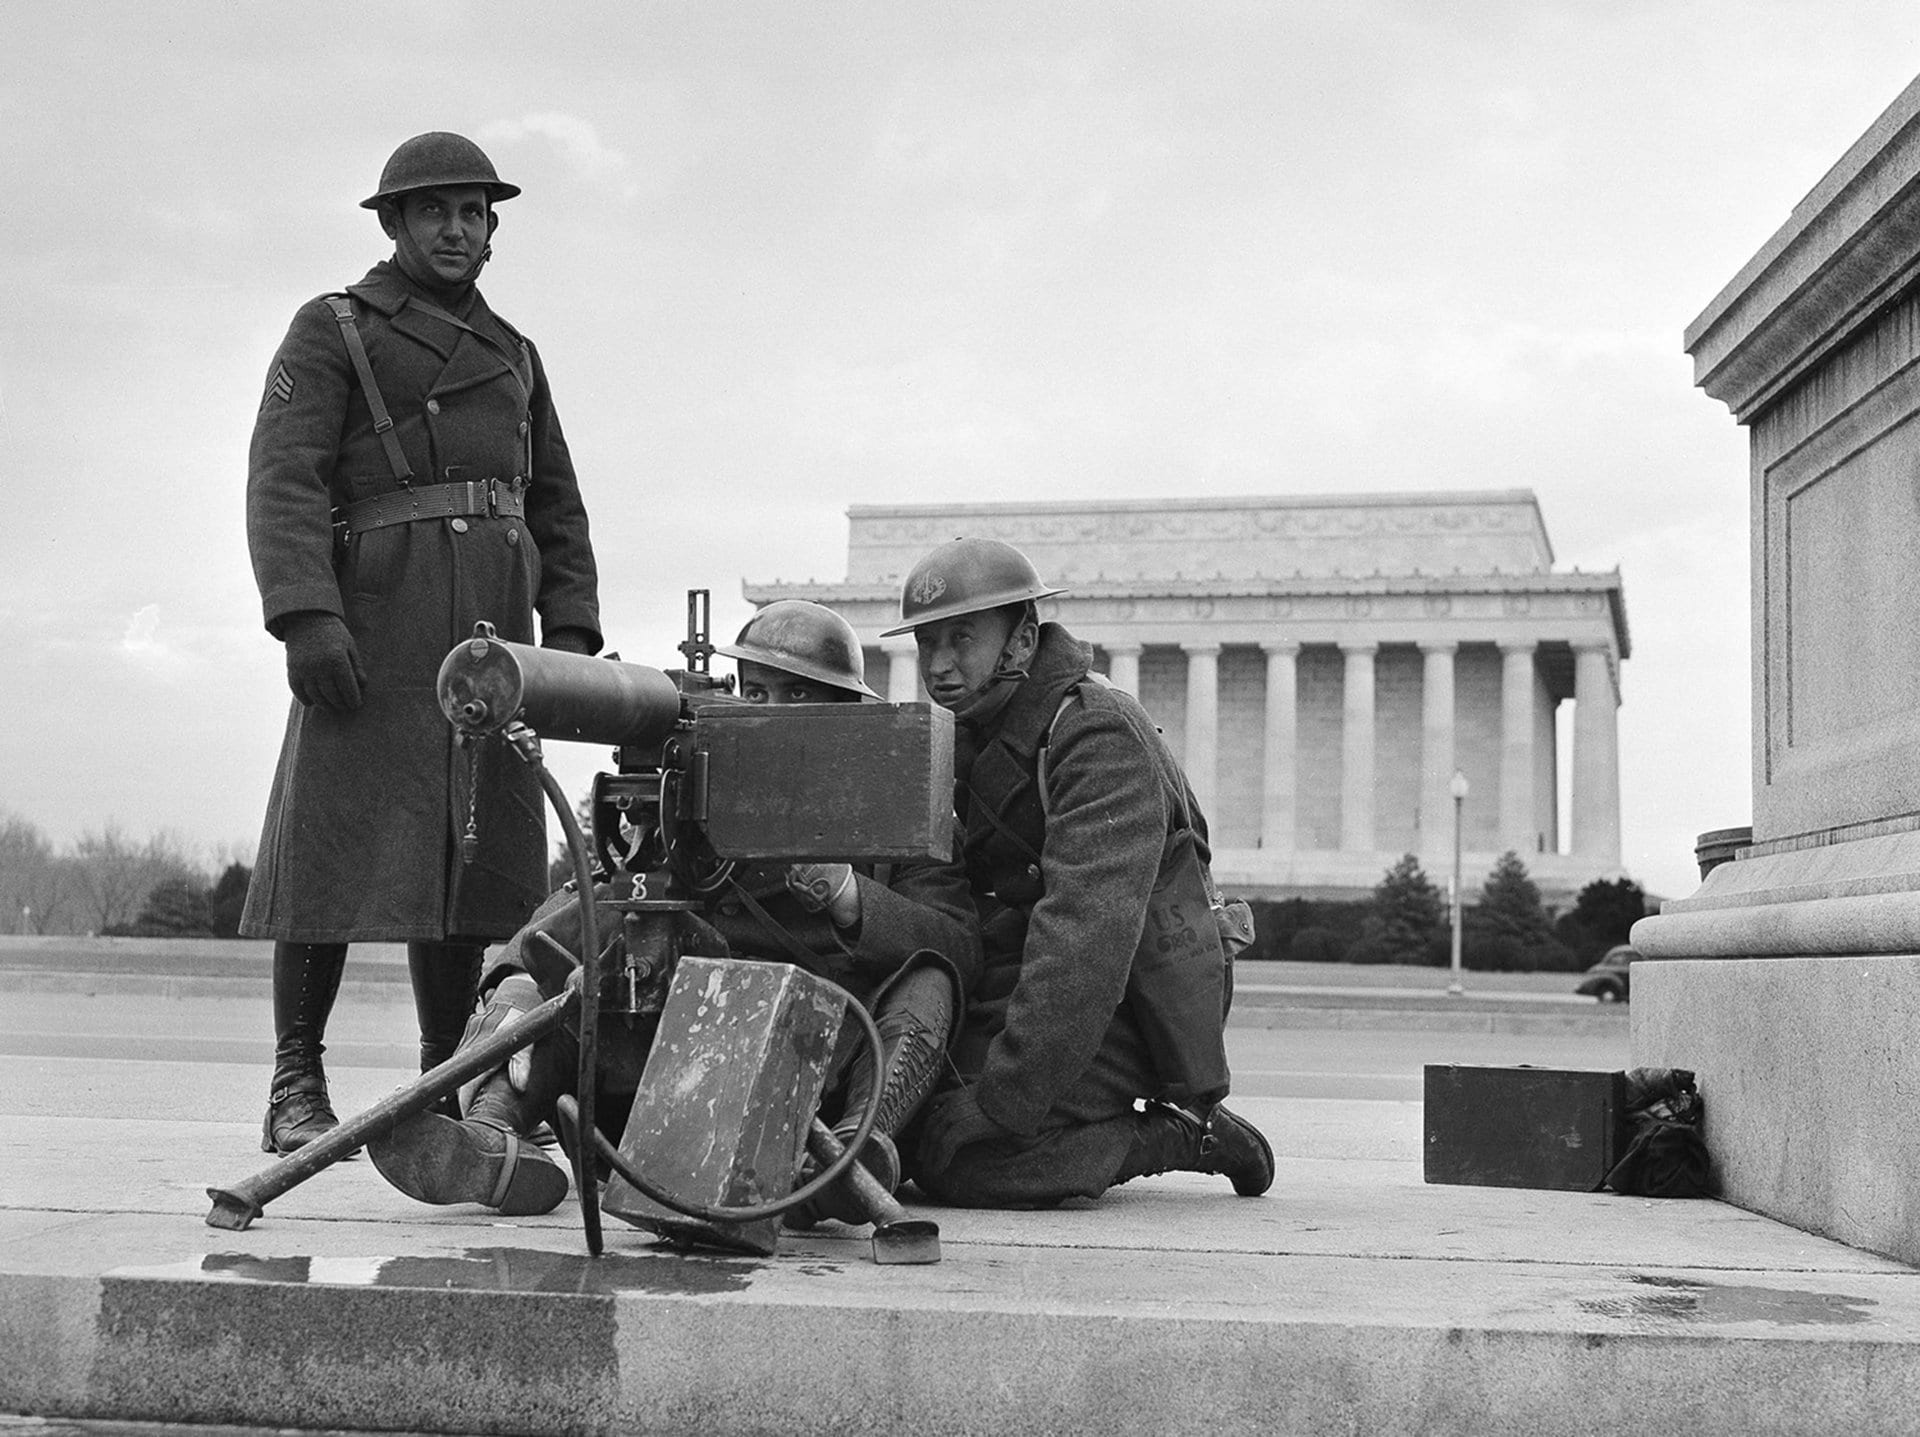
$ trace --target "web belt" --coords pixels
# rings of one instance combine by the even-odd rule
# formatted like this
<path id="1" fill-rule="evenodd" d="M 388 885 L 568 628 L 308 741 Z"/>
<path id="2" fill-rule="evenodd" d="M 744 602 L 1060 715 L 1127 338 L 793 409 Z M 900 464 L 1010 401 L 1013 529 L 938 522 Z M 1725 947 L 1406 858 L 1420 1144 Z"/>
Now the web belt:
<path id="1" fill-rule="evenodd" d="M 525 518 L 524 490 L 516 484 L 489 479 L 404 488 L 356 502 L 339 511 L 338 522 L 348 533 L 360 533 L 390 525 L 454 517 Z"/>

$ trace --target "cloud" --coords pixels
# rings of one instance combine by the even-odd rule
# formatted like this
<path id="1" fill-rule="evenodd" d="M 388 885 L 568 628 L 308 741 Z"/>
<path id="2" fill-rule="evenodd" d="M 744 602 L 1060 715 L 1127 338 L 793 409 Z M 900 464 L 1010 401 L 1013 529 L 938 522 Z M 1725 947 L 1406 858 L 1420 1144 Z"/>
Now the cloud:
<path id="1" fill-rule="evenodd" d="M 513 145 L 532 139 L 546 139 L 574 178 L 628 200 L 636 196 L 639 188 L 629 177 L 629 162 L 625 154 L 603 143 L 593 123 L 561 112 L 541 112 L 510 120 L 494 121 L 481 128 L 477 137 L 485 145 Z"/>
<path id="2" fill-rule="evenodd" d="M 130 662 L 151 673 L 163 675 L 179 666 L 182 657 L 160 635 L 160 605 L 151 603 L 138 609 L 130 616 L 120 642 L 120 651 Z"/>
<path id="3" fill-rule="evenodd" d="M 150 678 L 172 684 L 204 684 L 212 675 L 224 682 L 236 675 L 256 675 L 279 667 L 268 652 L 275 647 L 262 630 L 249 623 L 195 623 L 190 614 L 185 622 L 171 622 L 163 628 L 161 603 L 153 602 L 136 609 L 127 619 L 116 647 L 120 658 Z M 100 652 L 98 642 L 83 636 L 43 637 L 35 646 L 47 655 L 63 654 L 83 665 Z"/>
<path id="4" fill-rule="evenodd" d="M 136 611 L 130 618 L 122 643 L 122 650 L 136 654 L 165 652 L 156 637 L 159 624 L 159 605 L 150 603 Z"/>

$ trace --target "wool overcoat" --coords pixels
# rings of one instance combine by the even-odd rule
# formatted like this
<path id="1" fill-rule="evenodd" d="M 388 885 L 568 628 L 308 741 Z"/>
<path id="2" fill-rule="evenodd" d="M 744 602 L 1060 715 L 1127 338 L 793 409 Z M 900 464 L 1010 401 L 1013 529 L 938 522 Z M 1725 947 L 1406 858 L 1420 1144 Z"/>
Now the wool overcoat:
<path id="1" fill-rule="evenodd" d="M 985 967 L 966 1018 L 958 1056 L 982 1112 L 1016 1135 L 1031 1136 L 1048 1126 L 1047 1116 L 1101 1054 L 1104 1082 L 1134 1089 L 1113 1095 L 1118 1103 L 1157 1096 L 1164 1080 L 1123 1005 L 1149 1000 L 1128 995 L 1128 985 L 1171 834 L 1190 826 L 1198 861 L 1207 861 L 1206 823 L 1171 752 L 1133 695 L 1088 679 L 1092 651 L 1055 623 L 1046 623 L 1025 680 L 984 733 L 963 727 L 956 806 L 963 820 L 966 865 L 982 913 Z M 1212 1054 L 1225 1074 L 1220 1025 L 1204 1012 L 1166 1039 L 1180 1054 Z M 1040 792 L 1040 754 L 1044 744 L 1046 796 Z"/>
<path id="2" fill-rule="evenodd" d="M 335 524 L 347 504 L 400 489 L 334 313 L 323 297 L 300 308 L 272 363 L 252 439 L 247 497 L 248 541 L 267 628 L 279 638 L 289 615 L 310 610 L 343 618 L 367 672 L 363 706 L 349 712 L 292 703 L 241 928 L 249 936 L 316 942 L 507 938 L 525 922 L 549 890 L 542 793 L 536 775 L 497 739 L 462 748 L 436 702 L 435 681 L 443 658 L 484 619 L 505 639 L 532 643 L 536 610 L 544 630 L 581 629 L 599 645 L 597 582 L 585 510 L 537 350 L 489 309 L 477 290 L 450 316 L 387 261 L 347 290 L 378 388 L 416 486 L 487 480 L 524 485 L 524 517 L 471 516 L 398 523 L 348 536 Z M 469 862 L 460 850 L 470 817 L 479 843 Z"/>

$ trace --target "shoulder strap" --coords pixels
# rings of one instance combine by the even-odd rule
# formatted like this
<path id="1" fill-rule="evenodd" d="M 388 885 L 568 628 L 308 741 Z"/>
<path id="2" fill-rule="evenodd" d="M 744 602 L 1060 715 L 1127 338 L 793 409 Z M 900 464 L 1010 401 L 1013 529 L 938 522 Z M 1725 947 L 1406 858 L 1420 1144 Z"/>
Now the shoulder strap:
<path id="1" fill-rule="evenodd" d="M 1041 863 L 1041 855 L 998 814 L 978 793 L 969 782 L 967 789 L 970 801 L 970 811 L 976 809 L 1000 835 L 1026 854 L 1033 864 Z M 1043 813 L 1047 812 L 1044 788 L 1041 792 Z"/>
<path id="2" fill-rule="evenodd" d="M 811 971 L 819 964 L 819 957 L 807 948 L 735 879 L 728 877 L 728 885 L 770 936 L 777 941 L 800 966 Z"/>
<path id="3" fill-rule="evenodd" d="M 1050 799 L 1047 783 L 1049 746 L 1055 729 L 1072 700 L 1079 696 L 1082 684 L 1090 682 L 1105 688 L 1115 687 L 1107 677 L 1090 670 L 1083 678 L 1067 689 L 1039 744 L 1036 782 L 1044 815 L 1050 815 Z M 1192 818 L 1187 806 L 1184 780 L 1180 797 L 1181 808 L 1180 815 L 1181 828 L 1192 828 Z"/>
<path id="4" fill-rule="evenodd" d="M 515 367 L 513 359 L 496 340 L 480 331 L 469 323 L 441 307 L 417 296 L 409 295 L 407 304 L 432 318 L 440 320 L 469 335 L 489 349 L 505 363 L 509 373 L 521 391 L 524 401 L 531 402 L 531 391 L 526 381 Z M 516 331 L 512 331 L 514 338 L 521 344 L 524 358 L 528 347 L 526 339 Z M 506 324 L 493 316 L 498 323 Z"/>
<path id="5" fill-rule="evenodd" d="M 375 379 L 362 338 L 358 332 L 350 299 L 344 294 L 331 294 L 323 297 L 333 311 L 374 421 L 374 430 L 382 442 L 394 478 L 404 486 L 411 483 L 413 472 L 393 430 L 393 421 L 386 408 Z"/>
<path id="6" fill-rule="evenodd" d="M 1111 682 L 1103 675 L 1090 671 L 1067 688 L 1038 745 L 1036 778 L 1043 814 L 1050 815 L 1050 801 L 1047 784 L 1049 746 L 1055 729 L 1070 703 L 1080 695 L 1081 685 L 1090 682 L 1103 687 L 1112 687 Z"/>

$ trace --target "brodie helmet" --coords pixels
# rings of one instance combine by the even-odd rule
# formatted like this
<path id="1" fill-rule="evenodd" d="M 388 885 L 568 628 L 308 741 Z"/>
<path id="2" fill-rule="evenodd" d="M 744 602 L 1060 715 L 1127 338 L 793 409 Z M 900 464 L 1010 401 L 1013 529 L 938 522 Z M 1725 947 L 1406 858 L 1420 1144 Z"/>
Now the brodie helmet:
<path id="1" fill-rule="evenodd" d="M 477 185 L 486 187 L 490 202 L 500 202 L 522 193 L 519 187 L 501 181 L 486 154 L 471 140 L 452 132 L 428 132 L 403 141 L 389 158 L 381 173 L 378 191 L 360 203 L 363 208 L 373 209 L 408 192 L 427 188 Z"/>
<path id="2" fill-rule="evenodd" d="M 717 654 L 768 667 L 875 699 L 881 698 L 864 681 L 864 656 L 856 633 L 846 619 L 827 607 L 810 601 L 788 599 L 769 603 L 746 622 L 734 643 L 714 647 Z"/>
<path id="3" fill-rule="evenodd" d="M 1010 544 L 994 539 L 961 537 L 940 546 L 919 561 L 908 574 L 902 589 L 900 624 L 883 632 L 883 637 L 906 633 L 921 625 L 1057 595 L 1067 590 L 1046 584 L 1025 554 Z"/>

